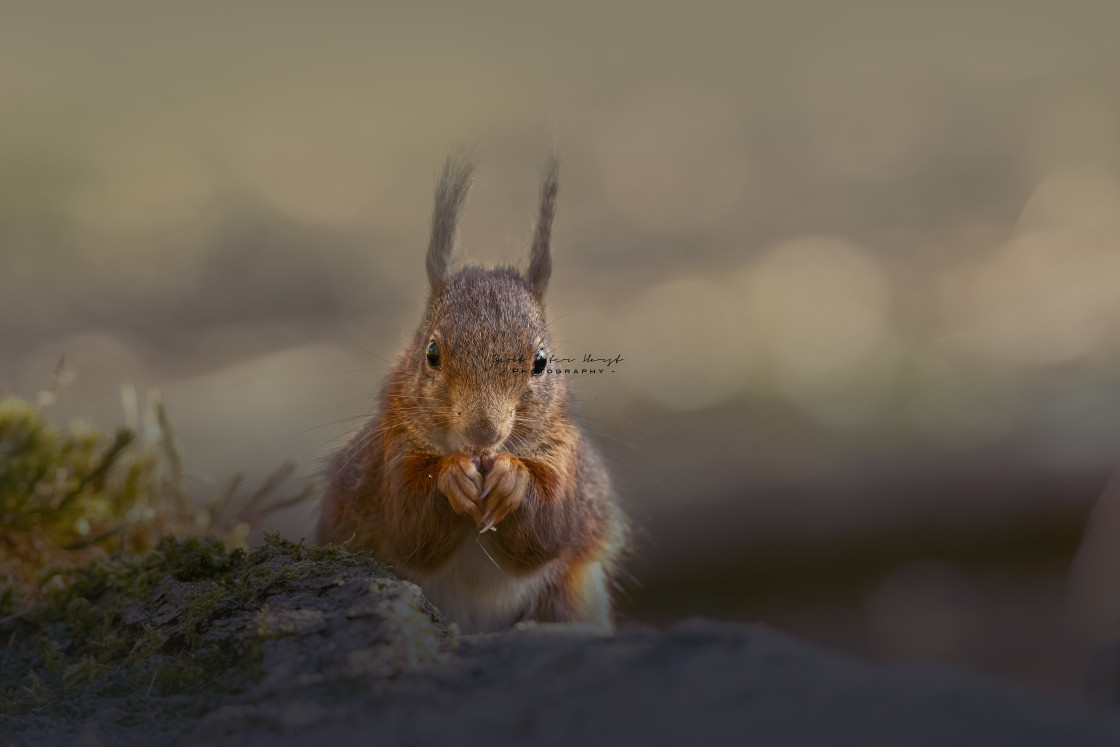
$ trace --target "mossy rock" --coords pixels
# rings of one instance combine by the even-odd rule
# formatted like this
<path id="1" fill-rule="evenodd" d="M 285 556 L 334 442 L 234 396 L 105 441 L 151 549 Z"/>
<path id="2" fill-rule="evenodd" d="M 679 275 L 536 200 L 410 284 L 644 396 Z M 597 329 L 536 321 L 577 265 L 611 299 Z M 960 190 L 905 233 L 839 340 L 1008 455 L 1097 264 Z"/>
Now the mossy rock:
<path id="1" fill-rule="evenodd" d="M 223 696 L 253 687 L 274 690 L 357 677 L 391 677 L 425 669 L 457 646 L 457 629 L 446 622 L 415 585 L 400 580 L 373 559 L 334 546 L 308 547 L 271 536 L 255 551 L 229 550 L 213 538 L 167 539 L 146 555 L 123 553 L 59 575 L 60 587 L 48 589 L 35 605 L 1 622 L 0 728 L 32 725 L 36 719 L 82 719 L 109 707 L 129 713 L 201 713 L 214 708 Z"/>

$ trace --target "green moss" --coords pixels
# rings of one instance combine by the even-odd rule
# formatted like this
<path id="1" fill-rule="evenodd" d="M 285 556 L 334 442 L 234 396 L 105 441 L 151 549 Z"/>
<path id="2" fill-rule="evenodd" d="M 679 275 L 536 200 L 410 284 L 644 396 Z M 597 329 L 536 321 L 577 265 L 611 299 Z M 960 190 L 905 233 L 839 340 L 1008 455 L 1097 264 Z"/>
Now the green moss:
<path id="1" fill-rule="evenodd" d="M 234 478 L 225 492 L 199 508 L 187 498 L 182 485 L 182 466 L 166 414 L 155 395 L 139 421 L 144 423 L 142 438 L 126 427 L 108 435 L 81 421 L 62 429 L 46 422 L 55 391 L 41 393 L 38 404 L 14 397 L 0 398 L 0 721 L 13 714 L 70 712 L 94 697 L 145 698 L 189 692 L 218 692 L 242 687 L 257 675 L 261 638 L 253 623 L 268 590 L 280 583 L 330 571 L 332 562 L 375 564 L 336 547 L 309 548 L 271 536 L 250 553 L 244 539 L 270 512 L 301 503 L 313 493 L 310 484 L 294 495 L 277 499 L 278 488 L 293 475 L 293 466 L 282 466 L 234 510 L 241 478 Z"/>
<path id="2" fill-rule="evenodd" d="M 12 578 L 8 577 L 0 580 L 0 618 L 7 617 L 12 614 L 19 605 L 21 596 L 19 591 L 16 587 Z"/>
<path id="3" fill-rule="evenodd" d="M 19 618 L 0 624 L 0 637 L 12 636 L 17 668 L 6 665 L 0 673 L 0 713 L 52 712 L 63 699 L 76 704 L 87 698 L 109 695 L 144 696 L 227 691 L 243 688 L 259 674 L 262 640 L 296 631 L 308 621 L 271 616 L 266 603 L 269 590 L 278 584 L 317 575 L 331 576 L 344 567 L 361 567 L 372 575 L 387 575 L 377 562 L 336 546 L 308 547 L 269 535 L 262 546 L 250 552 L 241 549 L 229 550 L 214 538 L 161 539 L 153 550 L 142 554 L 125 552 L 96 561 L 89 566 L 56 571 L 43 596 Z"/>
<path id="4" fill-rule="evenodd" d="M 164 507 L 171 477 L 156 448 L 139 443 L 133 431 L 123 428 L 109 436 L 80 421 L 63 430 L 46 422 L 42 408 L 18 397 L 0 398 L 0 549 L 0 589 L 31 587 L 43 568 L 58 564 L 77 565 L 116 550 L 146 548 L 167 529 L 171 513 Z M 0 590 L 0 610 L 13 607 Z"/>
<path id="5" fill-rule="evenodd" d="M 111 670 L 111 666 L 93 655 L 86 655 L 79 661 L 66 667 L 62 673 L 62 684 L 64 690 L 78 684 L 92 685 L 98 679 L 107 675 Z"/>
<path id="6" fill-rule="evenodd" d="M 167 414 L 155 393 L 143 415 L 143 438 L 125 427 L 108 436 L 86 422 L 76 422 L 64 429 L 48 423 L 45 407 L 14 396 L 0 399 L 0 619 L 14 613 L 20 604 L 19 593 L 32 591 L 41 581 L 44 570 L 74 568 L 125 550 L 140 553 L 153 548 L 162 535 L 207 535 L 201 544 L 163 547 L 167 561 L 181 580 L 204 577 L 220 569 L 207 564 L 231 562 L 211 550 L 222 545 L 247 548 L 246 536 L 271 513 L 306 501 L 314 492 L 310 483 L 291 496 L 278 496 L 281 486 L 294 475 L 294 465 L 283 464 L 251 495 L 240 497 L 241 476 L 235 476 L 226 490 L 204 503 L 189 500 L 182 485 L 183 466 Z M 113 584 L 111 571 L 88 582 Z M 53 391 L 41 393 L 40 400 L 48 403 L 56 397 Z"/>

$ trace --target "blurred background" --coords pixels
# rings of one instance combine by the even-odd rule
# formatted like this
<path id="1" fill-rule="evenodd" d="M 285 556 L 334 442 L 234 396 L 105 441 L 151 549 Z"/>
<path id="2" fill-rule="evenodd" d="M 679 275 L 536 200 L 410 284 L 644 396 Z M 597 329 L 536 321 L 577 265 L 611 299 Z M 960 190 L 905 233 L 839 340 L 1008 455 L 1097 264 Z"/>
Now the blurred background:
<path id="1" fill-rule="evenodd" d="M 950 663 L 1056 690 L 1081 687 L 1084 643 L 1120 621 L 1120 497 L 1104 493 L 1120 451 L 1120 49 L 1114 44 L 1120 9 L 1115 3 L 922 3 L 553 3 L 106 2 L 5 3 L 0 31 L 0 382 L 29 398 L 48 385 L 62 355 L 78 374 L 54 410 L 54 418 L 122 422 L 121 383 L 162 392 L 200 500 L 240 470 L 258 481 L 289 457 L 313 477 L 363 412 L 421 311 L 428 221 L 437 169 L 452 146 L 477 144 L 482 164 L 461 228 L 461 255 L 484 263 L 524 259 L 546 150 L 556 144 L 563 159 L 550 305 L 563 356 L 623 357 L 615 373 L 577 379 L 573 392 L 611 464 L 623 502 L 642 529 L 623 610 L 630 619 L 659 625 L 692 614 L 763 622 L 833 647 L 885 659 Z M 310 534 L 314 511 L 307 505 L 274 518 L 292 539 Z M 1090 525 L 1071 587 L 1068 569 Z"/>

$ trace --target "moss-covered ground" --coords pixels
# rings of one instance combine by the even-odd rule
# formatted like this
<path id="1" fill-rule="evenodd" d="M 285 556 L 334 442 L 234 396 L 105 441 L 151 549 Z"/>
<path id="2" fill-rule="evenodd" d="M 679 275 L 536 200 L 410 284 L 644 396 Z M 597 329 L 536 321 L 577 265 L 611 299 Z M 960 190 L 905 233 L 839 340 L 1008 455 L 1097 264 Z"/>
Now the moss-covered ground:
<path id="1" fill-rule="evenodd" d="M 351 568 L 370 578 L 392 578 L 377 562 L 334 546 L 308 547 L 271 536 L 255 551 L 229 550 L 215 538 L 163 539 L 148 553 L 125 552 L 56 574 L 62 583 L 49 586 L 37 602 L 21 611 L 11 612 L 0 625 L 4 643 L 0 673 L 0 717 L 31 713 L 79 714 L 85 704 L 107 696 L 150 699 L 179 694 L 228 692 L 243 688 L 259 675 L 262 640 L 294 630 L 267 618 L 267 601 L 292 584 L 311 577 L 331 577 Z"/>
<path id="2" fill-rule="evenodd" d="M 350 650 L 381 641 L 381 646 L 420 641 L 438 653 L 447 632 L 437 611 L 375 561 L 334 546 L 310 547 L 269 536 L 253 551 L 244 542 L 251 526 L 271 510 L 305 500 L 309 489 L 279 500 L 274 495 L 292 470 L 282 467 L 236 510 L 230 510 L 240 479 L 214 501 L 196 502 L 183 490 L 182 465 L 163 404 L 155 396 L 133 425 L 108 434 L 83 421 L 60 427 L 49 422 L 53 389 L 32 401 L 10 396 L 0 399 L 0 729 L 17 718 L 81 718 L 109 704 L 125 713 L 149 713 L 190 703 L 196 710 L 259 679 L 266 649 L 279 652 L 276 640 L 322 630 L 371 593 L 378 602 L 406 598 L 420 621 L 420 639 L 395 637 L 379 622 L 366 641 L 350 642 Z M 394 662 L 382 651 L 365 659 Z M 322 591 L 343 580 L 347 590 Z M 389 586 L 370 588 L 371 579 Z"/>

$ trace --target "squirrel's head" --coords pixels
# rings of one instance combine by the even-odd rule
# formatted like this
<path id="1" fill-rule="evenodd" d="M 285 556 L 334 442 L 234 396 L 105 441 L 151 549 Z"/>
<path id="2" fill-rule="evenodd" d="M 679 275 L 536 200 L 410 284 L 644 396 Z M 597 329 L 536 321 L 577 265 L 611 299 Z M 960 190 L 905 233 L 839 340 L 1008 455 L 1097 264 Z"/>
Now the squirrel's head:
<path id="1" fill-rule="evenodd" d="M 548 415 L 564 402 L 567 390 L 562 377 L 550 373 L 549 358 L 555 352 L 544 309 L 544 295 L 551 270 L 551 229 L 556 203 L 558 167 L 554 156 L 547 164 L 527 271 L 512 267 L 487 268 L 468 266 L 453 272 L 449 266 L 458 215 L 466 197 L 472 177 L 472 164 L 463 158 L 448 159 L 437 188 L 427 266 L 430 291 L 425 316 L 409 350 L 405 351 L 404 371 L 417 401 L 406 403 L 413 408 L 409 421 L 422 427 L 424 437 L 445 453 L 468 451 L 482 454 L 532 445 L 547 429 Z"/>

